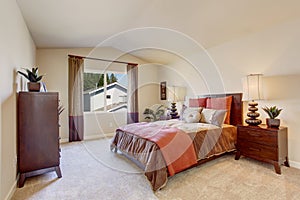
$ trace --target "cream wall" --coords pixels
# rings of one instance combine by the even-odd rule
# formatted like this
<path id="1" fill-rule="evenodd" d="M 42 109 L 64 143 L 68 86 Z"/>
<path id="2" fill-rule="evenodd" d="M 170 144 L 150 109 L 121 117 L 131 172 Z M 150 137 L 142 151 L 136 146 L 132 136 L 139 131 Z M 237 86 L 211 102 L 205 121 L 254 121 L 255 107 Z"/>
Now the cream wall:
<path id="1" fill-rule="evenodd" d="M 160 98 L 159 93 L 160 83 L 158 80 L 158 70 L 159 66 L 155 64 L 151 64 L 147 63 L 146 64 L 142 64 L 139 69 L 139 82 L 138 80 L 139 87 L 139 119 L 140 121 L 144 121 L 144 117 L 142 113 L 144 112 L 144 109 L 158 103 Z"/>
<path id="2" fill-rule="evenodd" d="M 208 93 L 208 89 L 206 85 L 205 81 L 202 76 L 197 70 L 194 66 L 182 59 L 181 60 L 177 60 L 177 62 L 171 63 L 167 65 L 161 65 L 158 70 L 158 77 L 159 81 L 166 81 L 167 83 L 167 87 L 172 86 L 184 86 L 186 89 L 186 95 L 189 96 L 195 96 L 196 94 L 207 93 Z M 169 98 L 168 96 L 167 99 Z"/>
<path id="3" fill-rule="evenodd" d="M 289 150 L 289 156 L 291 163 L 291 165 L 300 168 L 300 146 L 299 148 L 300 140 L 299 130 L 300 110 L 300 94 L 299 90 L 300 82 L 300 74 L 293 75 L 289 75 L 269 76 L 265 77 L 264 80 L 265 90 L 264 95 L 267 100 L 260 102 L 261 106 L 265 105 L 270 106 L 276 105 L 280 108 L 283 108 L 283 110 L 279 117 L 281 120 L 282 124 L 288 126 Z M 261 111 L 262 117 L 265 118 L 266 114 Z"/>
<path id="4" fill-rule="evenodd" d="M 139 63 L 139 98 L 140 112 L 141 113 L 146 106 L 154 104 L 158 101 L 158 85 L 156 80 L 157 74 L 157 66 L 150 64 L 145 64 L 145 62 L 135 57 L 128 55 L 123 55 L 123 52 L 107 47 L 100 47 L 96 49 L 88 48 L 58 49 L 38 49 L 37 51 L 36 62 L 40 69 L 40 73 L 45 75 L 43 80 L 46 84 L 48 91 L 58 91 L 60 96 L 60 102 L 64 105 L 65 109 L 60 117 L 61 126 L 60 131 L 61 141 L 68 141 L 68 54 L 83 55 L 83 56 L 87 55 L 92 57 L 126 61 Z M 121 112 L 119 113 L 110 114 L 108 113 L 95 112 L 93 113 L 85 113 L 84 127 L 85 139 L 89 139 L 101 136 L 105 133 L 113 133 L 117 127 L 126 123 L 125 118 L 126 114 Z M 114 65 L 108 67 L 106 62 L 92 61 L 88 61 L 87 66 L 91 69 L 99 67 L 104 69 L 108 68 L 108 70 L 116 70 L 119 68 Z M 140 113 L 140 119 L 144 118 Z"/>
<path id="5" fill-rule="evenodd" d="M 16 70 L 25 67 L 32 67 L 35 63 L 35 45 L 26 26 L 16 1 L 6 0 L 2 0 L 0 8 L 0 28 L 1 26 L 0 36 L 0 95 L 1 104 L 0 111 L 0 157 L 1 155 L 0 164 L 0 199 L 9 199 L 16 185 L 16 176 L 17 172 L 16 165 L 16 140 L 16 91 L 19 86 L 19 81 L 16 80 Z"/>

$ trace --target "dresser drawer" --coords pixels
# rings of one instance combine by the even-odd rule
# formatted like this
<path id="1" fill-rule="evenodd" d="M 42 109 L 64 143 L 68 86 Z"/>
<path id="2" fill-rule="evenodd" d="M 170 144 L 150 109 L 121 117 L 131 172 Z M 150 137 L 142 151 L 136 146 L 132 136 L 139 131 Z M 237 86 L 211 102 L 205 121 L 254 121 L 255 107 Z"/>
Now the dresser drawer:
<path id="1" fill-rule="evenodd" d="M 265 159 L 269 160 L 278 161 L 278 149 L 276 148 L 260 144 L 249 142 L 243 141 L 239 141 L 238 145 L 238 149 L 240 150 L 242 155 L 247 155 L 245 156 L 253 157 L 257 159 L 262 158 L 260 159 Z"/>
<path id="2" fill-rule="evenodd" d="M 268 145 L 268 146 L 272 146 L 277 147 L 278 142 L 277 141 L 277 132 L 258 130 L 260 129 L 247 129 L 239 128 L 238 131 L 238 137 L 237 135 L 238 140 L 242 140 L 255 141 L 256 143 Z"/>

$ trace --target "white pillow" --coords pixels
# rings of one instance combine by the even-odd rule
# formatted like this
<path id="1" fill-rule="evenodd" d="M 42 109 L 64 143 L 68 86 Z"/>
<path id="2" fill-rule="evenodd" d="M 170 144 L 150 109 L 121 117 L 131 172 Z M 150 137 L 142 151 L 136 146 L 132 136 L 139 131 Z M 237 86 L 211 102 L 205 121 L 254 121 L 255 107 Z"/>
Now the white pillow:
<path id="1" fill-rule="evenodd" d="M 216 110 L 210 109 L 208 109 L 204 108 L 201 113 L 201 117 L 200 122 L 203 123 L 210 123 L 211 125 L 212 118 L 215 111 Z"/>
<path id="2" fill-rule="evenodd" d="M 201 116 L 199 112 L 195 111 L 190 113 L 184 118 L 185 120 L 185 122 L 190 123 L 198 123 L 200 120 Z"/>
<path id="3" fill-rule="evenodd" d="M 185 122 L 190 123 L 197 123 L 199 122 L 201 118 L 201 114 L 200 114 L 203 108 L 199 107 L 200 108 L 187 108 L 183 111 L 183 115 L 182 118 Z"/>
<path id="4" fill-rule="evenodd" d="M 220 127 L 223 125 L 226 115 L 227 111 L 226 110 L 222 110 L 208 109 L 204 108 L 201 113 L 201 117 L 200 122 L 205 123 L 213 124 Z"/>

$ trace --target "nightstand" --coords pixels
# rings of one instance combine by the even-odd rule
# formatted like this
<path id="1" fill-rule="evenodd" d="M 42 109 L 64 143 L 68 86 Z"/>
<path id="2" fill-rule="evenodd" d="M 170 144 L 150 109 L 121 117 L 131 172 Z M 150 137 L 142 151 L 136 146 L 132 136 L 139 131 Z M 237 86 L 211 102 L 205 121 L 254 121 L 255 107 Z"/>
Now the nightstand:
<path id="1" fill-rule="evenodd" d="M 265 125 L 261 125 L 257 126 L 237 126 L 237 150 L 235 158 L 237 161 L 241 155 L 245 156 L 261 161 L 269 163 L 274 165 L 275 170 L 277 174 L 281 174 L 280 164 L 284 164 L 285 166 L 289 167 L 288 156 L 287 128 L 288 127 L 269 128 Z"/>

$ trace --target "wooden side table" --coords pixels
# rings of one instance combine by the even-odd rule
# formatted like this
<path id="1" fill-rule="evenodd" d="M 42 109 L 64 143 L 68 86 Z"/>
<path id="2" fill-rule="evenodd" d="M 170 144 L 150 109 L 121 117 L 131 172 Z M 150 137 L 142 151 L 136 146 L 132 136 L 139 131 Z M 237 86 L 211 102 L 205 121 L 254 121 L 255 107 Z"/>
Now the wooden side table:
<path id="1" fill-rule="evenodd" d="M 280 164 L 284 164 L 285 166 L 289 167 L 288 154 L 287 129 L 287 127 L 269 128 L 265 125 L 261 125 L 257 126 L 238 126 L 237 131 L 237 150 L 235 158 L 237 160 L 243 155 L 257 160 L 269 163 L 274 165 L 275 170 L 277 174 L 281 174 Z"/>

